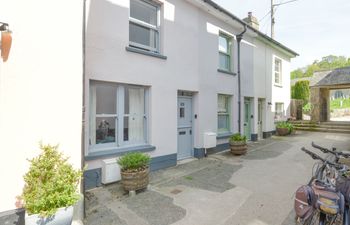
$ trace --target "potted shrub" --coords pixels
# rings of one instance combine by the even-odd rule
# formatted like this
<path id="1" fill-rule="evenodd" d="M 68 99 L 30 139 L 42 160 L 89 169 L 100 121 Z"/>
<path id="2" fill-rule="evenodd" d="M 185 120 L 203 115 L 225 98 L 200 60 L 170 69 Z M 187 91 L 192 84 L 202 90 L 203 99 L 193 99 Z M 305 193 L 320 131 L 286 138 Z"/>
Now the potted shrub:
<path id="1" fill-rule="evenodd" d="M 276 131 L 277 135 L 281 136 L 285 136 L 289 134 L 294 130 L 294 126 L 290 123 L 285 121 L 281 121 L 276 124 Z"/>
<path id="2" fill-rule="evenodd" d="M 79 200 L 80 196 L 78 191 L 78 187 L 82 172 L 81 170 L 76 170 L 67 162 L 68 158 L 58 151 L 58 146 L 44 145 L 40 143 L 41 154 L 35 158 L 28 161 L 31 163 L 29 170 L 24 176 L 25 184 L 21 198 L 23 199 L 26 212 L 25 224 L 28 225 L 69 225 L 72 223 L 73 213 L 73 205 Z"/>
<path id="3" fill-rule="evenodd" d="M 235 155 L 241 155 L 246 153 L 247 152 L 247 148 L 246 137 L 245 135 L 241 135 L 240 133 L 235 133 L 230 137 L 229 141 L 231 153 Z"/>
<path id="4" fill-rule="evenodd" d="M 149 168 L 150 156 L 146 154 L 139 152 L 135 152 L 133 153 L 128 153 L 119 158 L 117 161 L 121 168 L 121 175 L 123 188 L 128 191 L 134 191 L 146 188 L 149 183 Z"/>

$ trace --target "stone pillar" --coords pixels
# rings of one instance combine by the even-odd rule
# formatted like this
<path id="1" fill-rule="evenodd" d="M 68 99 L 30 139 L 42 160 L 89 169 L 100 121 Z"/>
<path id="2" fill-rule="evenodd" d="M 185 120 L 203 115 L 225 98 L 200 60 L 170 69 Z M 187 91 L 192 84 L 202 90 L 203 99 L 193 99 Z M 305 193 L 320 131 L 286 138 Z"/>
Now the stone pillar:
<path id="1" fill-rule="evenodd" d="M 320 100 L 321 99 L 320 92 L 320 88 L 316 87 L 311 87 L 310 91 L 310 95 L 311 113 L 311 121 L 316 122 L 320 122 L 320 105 L 321 107 Z"/>
<path id="2" fill-rule="evenodd" d="M 310 90 L 310 94 L 311 112 L 311 121 L 316 122 L 324 122 L 329 121 L 330 117 L 330 108 L 329 93 L 329 89 L 325 88 L 312 87 Z"/>
<path id="3" fill-rule="evenodd" d="M 321 122 L 325 122 L 330 120 L 330 106 L 329 93 L 329 89 L 325 88 L 321 88 L 323 89 L 320 89 L 320 105 L 321 108 L 320 113 L 320 120 Z"/>

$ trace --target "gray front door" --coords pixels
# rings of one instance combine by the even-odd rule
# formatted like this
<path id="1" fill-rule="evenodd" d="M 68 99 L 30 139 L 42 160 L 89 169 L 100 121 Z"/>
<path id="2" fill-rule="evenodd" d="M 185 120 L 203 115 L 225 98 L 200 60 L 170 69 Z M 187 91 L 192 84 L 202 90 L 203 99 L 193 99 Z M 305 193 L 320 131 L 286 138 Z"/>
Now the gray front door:
<path id="1" fill-rule="evenodd" d="M 192 103 L 192 99 L 188 97 L 178 97 L 177 118 L 178 116 L 178 128 L 177 132 L 178 138 L 178 152 L 177 159 L 184 159 L 192 156 Z"/>
<path id="2" fill-rule="evenodd" d="M 263 138 L 263 133 L 262 129 L 263 123 L 263 102 L 262 100 L 258 100 L 258 138 L 261 139 Z"/>
<path id="3" fill-rule="evenodd" d="M 247 138 L 249 141 L 251 138 L 251 106 L 250 99 L 246 98 L 244 102 L 244 134 Z"/>

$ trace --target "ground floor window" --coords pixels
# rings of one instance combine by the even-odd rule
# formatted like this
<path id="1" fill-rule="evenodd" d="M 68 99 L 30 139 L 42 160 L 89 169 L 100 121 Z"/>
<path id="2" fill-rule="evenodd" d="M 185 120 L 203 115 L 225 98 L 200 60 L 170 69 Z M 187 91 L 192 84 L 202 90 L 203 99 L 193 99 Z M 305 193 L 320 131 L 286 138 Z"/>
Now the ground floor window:
<path id="1" fill-rule="evenodd" d="M 281 120 L 283 119 L 284 109 L 284 103 L 280 103 L 276 102 L 275 105 L 275 120 Z"/>
<path id="2" fill-rule="evenodd" d="M 147 121 L 148 117 L 146 108 L 147 96 L 147 90 L 145 87 L 128 85 L 122 85 L 107 83 L 92 82 L 90 86 L 90 124 L 89 141 L 91 150 L 96 150 L 100 148 L 117 147 L 121 146 L 145 144 L 147 141 Z"/>
<path id="3" fill-rule="evenodd" d="M 218 133 L 225 133 L 230 132 L 230 101 L 231 97 L 229 95 L 225 95 L 219 94 L 218 97 L 218 104 L 217 108 L 218 116 Z"/>

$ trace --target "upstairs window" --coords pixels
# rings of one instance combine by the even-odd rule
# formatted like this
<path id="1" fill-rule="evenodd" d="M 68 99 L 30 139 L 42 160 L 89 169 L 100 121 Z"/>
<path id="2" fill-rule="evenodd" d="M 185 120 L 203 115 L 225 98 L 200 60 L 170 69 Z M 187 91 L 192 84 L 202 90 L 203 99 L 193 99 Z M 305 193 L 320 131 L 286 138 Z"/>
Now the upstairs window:
<path id="1" fill-rule="evenodd" d="M 217 108 L 218 116 L 218 133 L 226 133 L 230 132 L 230 99 L 231 99 L 229 95 L 223 95 L 219 94 L 218 97 L 218 104 Z"/>
<path id="2" fill-rule="evenodd" d="M 280 59 L 276 58 L 275 57 L 274 64 L 274 78 L 275 84 L 280 85 L 281 87 L 282 83 L 282 61 Z"/>
<path id="3" fill-rule="evenodd" d="M 224 34 L 220 33 L 219 36 L 219 44 L 218 48 L 219 52 L 219 69 L 231 72 L 231 46 L 232 38 Z"/>
<path id="4" fill-rule="evenodd" d="M 136 0 L 131 0 L 130 3 L 129 31 L 129 46 L 149 51 L 158 53 L 159 51 L 159 5 L 156 4 L 150 1 Z"/>

